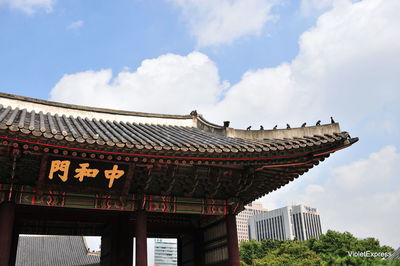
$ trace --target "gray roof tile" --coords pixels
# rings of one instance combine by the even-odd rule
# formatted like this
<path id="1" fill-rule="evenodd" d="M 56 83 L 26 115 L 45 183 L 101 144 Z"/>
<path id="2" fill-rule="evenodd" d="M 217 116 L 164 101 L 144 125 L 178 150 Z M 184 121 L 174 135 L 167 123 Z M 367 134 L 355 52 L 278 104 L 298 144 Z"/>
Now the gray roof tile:
<path id="1" fill-rule="evenodd" d="M 25 236 L 23 235 L 19 237 L 16 261 L 16 266 L 24 266 L 28 265 L 33 266 L 63 266 L 99 264 L 100 262 L 100 258 L 99 254 L 88 253 L 82 236 Z"/>
<path id="2" fill-rule="evenodd" d="M 119 148 L 127 148 L 155 150 L 169 150 L 185 152 L 231 153 L 243 152 L 247 153 L 290 150 L 307 147 L 317 146 L 338 141 L 344 141 L 349 135 L 345 132 L 328 135 L 317 135 L 299 138 L 254 140 L 228 137 L 222 134 L 217 134 L 193 127 L 136 123 L 98 119 L 85 118 L 54 114 L 33 111 L 29 112 L 25 109 L 13 108 L 0 105 L 0 129 L 7 129 L 11 131 L 19 131 L 39 137 L 42 136 L 48 139 L 64 140 L 72 142 L 101 145 L 115 146 Z"/>

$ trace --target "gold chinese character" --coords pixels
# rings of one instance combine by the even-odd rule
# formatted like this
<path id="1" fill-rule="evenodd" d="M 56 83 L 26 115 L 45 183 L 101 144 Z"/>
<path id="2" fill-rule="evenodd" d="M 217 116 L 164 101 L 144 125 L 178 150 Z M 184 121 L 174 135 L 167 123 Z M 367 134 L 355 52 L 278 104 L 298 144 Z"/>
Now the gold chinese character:
<path id="1" fill-rule="evenodd" d="M 113 185 L 114 179 L 119 179 L 124 173 L 124 171 L 122 170 L 118 170 L 118 165 L 114 165 L 112 170 L 105 170 L 104 172 L 106 179 L 109 179 L 109 183 L 108 187 L 111 188 Z"/>
<path id="2" fill-rule="evenodd" d="M 70 161 L 66 160 L 62 161 L 58 160 L 54 160 L 51 162 L 51 166 L 48 178 L 51 179 L 53 179 L 53 174 L 58 171 L 64 172 L 63 173 L 62 175 L 58 174 L 58 177 L 64 182 L 66 182 L 68 179 L 68 174 L 70 163 Z"/>
<path id="3" fill-rule="evenodd" d="M 99 171 L 98 169 L 88 169 L 89 165 L 89 163 L 78 164 L 82 168 L 75 169 L 75 171 L 77 174 L 73 177 L 78 178 L 79 178 L 79 181 L 82 182 L 85 176 L 86 177 L 90 177 L 95 178 L 97 175 Z"/>

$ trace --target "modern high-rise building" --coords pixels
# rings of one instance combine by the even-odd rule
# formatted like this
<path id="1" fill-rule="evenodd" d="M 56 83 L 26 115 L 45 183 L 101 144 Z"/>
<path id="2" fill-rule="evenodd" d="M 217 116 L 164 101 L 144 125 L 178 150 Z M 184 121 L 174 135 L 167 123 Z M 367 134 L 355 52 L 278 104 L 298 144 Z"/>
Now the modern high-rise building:
<path id="1" fill-rule="evenodd" d="M 298 205 L 294 206 L 289 206 L 258 214 L 249 218 L 249 238 L 258 240 L 267 239 L 274 239 L 283 240 L 288 239 L 307 240 L 313 237 L 318 238 L 322 233 L 320 216 L 316 208 L 313 208 L 302 205 Z"/>
<path id="2" fill-rule="evenodd" d="M 258 202 L 254 202 L 244 207 L 246 208 L 236 216 L 238 238 L 239 243 L 240 242 L 249 240 L 248 227 L 248 223 L 249 217 L 262 213 L 267 211 L 267 209 L 263 208 L 262 203 Z"/>
<path id="3" fill-rule="evenodd" d="M 154 265 L 157 266 L 176 266 L 177 264 L 177 240 L 175 239 L 155 239 L 154 250 Z"/>

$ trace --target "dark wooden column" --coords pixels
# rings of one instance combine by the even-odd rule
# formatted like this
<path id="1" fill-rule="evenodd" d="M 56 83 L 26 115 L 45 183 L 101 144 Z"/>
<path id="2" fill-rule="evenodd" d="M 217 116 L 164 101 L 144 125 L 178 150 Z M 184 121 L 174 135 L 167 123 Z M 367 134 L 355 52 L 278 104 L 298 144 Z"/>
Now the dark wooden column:
<path id="1" fill-rule="evenodd" d="M 111 220 L 108 224 L 103 232 L 101 240 L 101 266 L 112 266 L 116 265 L 121 266 L 131 266 L 133 262 L 133 238 L 131 232 L 129 232 L 129 215 L 118 215 Z"/>
<path id="2" fill-rule="evenodd" d="M 147 266 L 147 213 L 144 211 L 140 210 L 136 212 L 135 232 L 136 240 L 136 252 L 135 256 L 136 260 L 136 266 Z"/>
<path id="3" fill-rule="evenodd" d="M 177 239 L 177 266 L 182 266 L 183 264 L 183 259 L 182 255 L 183 249 L 182 236 L 178 236 Z"/>
<path id="4" fill-rule="evenodd" d="M 7 266 L 9 265 L 12 249 L 13 236 L 13 232 L 15 213 L 15 203 L 1 203 L 0 206 L 0 266 Z"/>
<path id="5" fill-rule="evenodd" d="M 237 230 L 236 223 L 236 219 L 235 215 L 229 213 L 226 217 L 227 235 L 228 247 L 229 265 L 232 266 L 239 266 L 240 264 L 240 260 L 238 242 Z"/>
<path id="6" fill-rule="evenodd" d="M 194 259 L 194 265 L 197 266 L 201 266 L 205 265 L 204 254 L 204 241 L 203 230 L 199 228 L 200 229 L 196 229 L 193 234 L 193 245 L 194 251 L 193 249 Z"/>
<path id="7" fill-rule="evenodd" d="M 17 250 L 18 249 L 19 233 L 17 226 L 14 225 L 13 233 L 13 237 L 11 251 L 10 255 L 9 264 L 10 266 L 14 266 L 16 262 Z"/>

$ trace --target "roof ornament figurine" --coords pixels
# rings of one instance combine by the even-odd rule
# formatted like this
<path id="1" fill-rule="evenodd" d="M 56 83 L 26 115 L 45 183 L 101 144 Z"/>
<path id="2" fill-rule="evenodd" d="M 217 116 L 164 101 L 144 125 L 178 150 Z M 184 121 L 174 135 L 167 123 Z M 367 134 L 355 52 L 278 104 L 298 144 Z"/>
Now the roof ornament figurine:
<path id="1" fill-rule="evenodd" d="M 316 122 L 316 126 L 320 126 L 321 124 L 321 120 L 319 120 Z"/>
<path id="2" fill-rule="evenodd" d="M 260 126 L 260 130 L 264 130 L 264 128 L 261 124 Z"/>
<path id="3" fill-rule="evenodd" d="M 190 112 L 190 115 L 193 116 L 197 116 L 198 115 L 197 110 L 194 110 Z"/>
<path id="4" fill-rule="evenodd" d="M 225 121 L 223 122 L 224 126 L 225 127 L 229 127 L 230 123 L 230 121 Z"/>
<path id="5" fill-rule="evenodd" d="M 277 125 L 276 124 L 273 128 L 273 130 L 276 130 L 277 129 Z"/>
<path id="6" fill-rule="evenodd" d="M 302 124 L 301 127 L 304 128 L 306 126 L 306 122 Z"/>
<path id="7" fill-rule="evenodd" d="M 335 121 L 331 115 L 330 120 L 331 118 L 331 123 L 334 124 L 335 122 Z"/>
<path id="8" fill-rule="evenodd" d="M 287 127 L 285 128 L 290 129 L 291 128 L 289 124 L 287 122 Z"/>
<path id="9" fill-rule="evenodd" d="M 249 126 L 245 129 L 248 130 L 252 129 L 251 128 L 251 126 Z"/>

